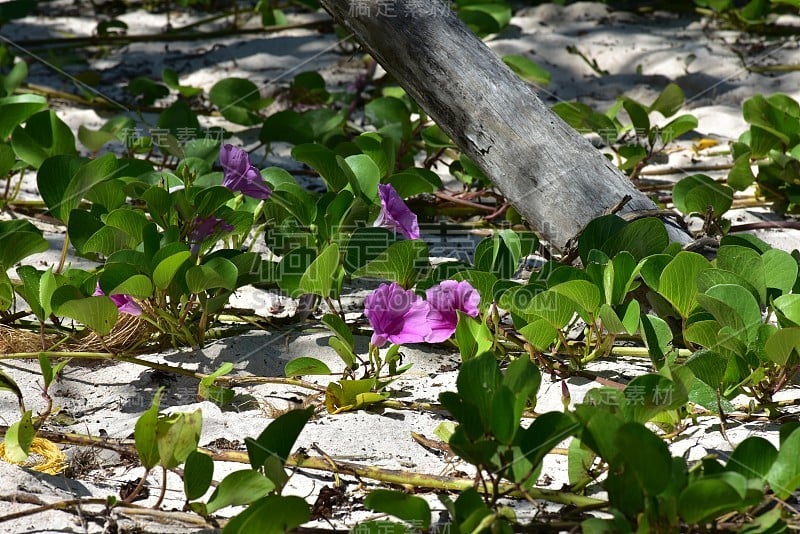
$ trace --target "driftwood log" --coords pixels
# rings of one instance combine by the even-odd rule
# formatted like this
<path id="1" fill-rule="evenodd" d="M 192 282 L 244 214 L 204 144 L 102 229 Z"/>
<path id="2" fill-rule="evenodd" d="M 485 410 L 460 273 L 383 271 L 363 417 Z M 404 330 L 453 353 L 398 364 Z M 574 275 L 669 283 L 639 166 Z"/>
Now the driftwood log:
<path id="1" fill-rule="evenodd" d="M 403 87 L 469 157 L 478 165 L 530 224 L 554 247 L 560 249 L 592 220 L 618 204 L 628 194 L 631 198 L 620 213 L 655 209 L 655 204 L 633 186 L 631 182 L 590 143 L 553 113 L 537 96 L 531 87 L 514 73 L 439 0 L 321 0 L 321 4 L 362 43 L 366 49 Z M 672 240 L 686 242 L 691 238 L 676 227 L 670 229 Z"/>

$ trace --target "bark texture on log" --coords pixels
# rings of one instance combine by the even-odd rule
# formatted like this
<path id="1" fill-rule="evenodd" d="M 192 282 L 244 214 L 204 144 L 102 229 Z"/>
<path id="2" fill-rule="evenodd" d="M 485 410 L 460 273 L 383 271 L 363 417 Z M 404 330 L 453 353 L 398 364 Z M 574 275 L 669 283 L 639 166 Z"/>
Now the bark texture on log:
<path id="1" fill-rule="evenodd" d="M 361 42 L 367 50 L 405 89 L 452 139 L 486 174 L 505 196 L 537 231 L 554 246 L 560 249 L 590 221 L 619 203 L 626 194 L 632 197 L 620 213 L 653 209 L 654 203 L 634 187 L 630 181 L 590 143 L 554 114 L 536 95 L 532 88 L 512 71 L 447 8 L 437 0 L 321 0 L 321 4 Z M 671 229 L 671 238 L 686 242 L 689 237 Z"/>

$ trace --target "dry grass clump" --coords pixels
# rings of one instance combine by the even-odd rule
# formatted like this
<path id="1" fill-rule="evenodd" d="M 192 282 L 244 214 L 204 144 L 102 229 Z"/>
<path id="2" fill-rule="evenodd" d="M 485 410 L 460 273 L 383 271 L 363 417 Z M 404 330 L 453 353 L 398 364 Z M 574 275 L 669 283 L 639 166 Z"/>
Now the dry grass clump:
<path id="1" fill-rule="evenodd" d="M 0 354 L 7 354 L 27 352 L 36 352 L 43 350 L 42 335 L 25 329 L 11 327 L 11 326 L 0 324 Z M 56 336 L 48 335 L 44 335 L 44 342 L 45 346 L 49 346 L 56 342 Z"/>
<path id="2" fill-rule="evenodd" d="M 66 344 L 64 350 L 86 352 L 95 352 L 106 351 L 114 353 L 127 352 L 141 352 L 147 350 L 149 341 L 151 340 L 155 330 L 153 325 L 140 316 L 134 316 L 126 314 L 121 314 L 111 332 L 106 336 L 99 336 L 95 333 L 91 332 L 79 339 Z"/>
<path id="3" fill-rule="evenodd" d="M 142 352 L 148 349 L 148 342 L 152 340 L 155 332 L 155 327 L 140 316 L 134 316 L 127 314 L 121 314 L 111 332 L 106 336 L 99 336 L 95 333 L 87 330 L 76 332 L 64 339 L 64 335 L 45 334 L 43 336 L 36 332 L 27 329 L 0 324 L 0 354 L 5 354 L 38 352 L 44 350 L 52 350 L 82 352 L 110 352 L 114 353 L 129 352 Z"/>

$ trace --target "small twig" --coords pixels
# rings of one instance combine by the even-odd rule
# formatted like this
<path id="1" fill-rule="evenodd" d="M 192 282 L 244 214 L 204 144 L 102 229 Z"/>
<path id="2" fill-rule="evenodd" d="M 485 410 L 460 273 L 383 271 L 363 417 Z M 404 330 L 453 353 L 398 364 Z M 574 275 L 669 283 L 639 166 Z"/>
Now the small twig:
<path id="1" fill-rule="evenodd" d="M 757 222 L 740 224 L 731 226 L 729 232 L 731 233 L 762 229 L 774 229 L 779 228 L 800 229 L 800 221 L 792 220 L 786 221 L 761 221 Z"/>
<path id="2" fill-rule="evenodd" d="M 391 399 L 387 399 L 374 404 L 375 407 L 407 410 L 424 411 L 440 412 L 447 413 L 446 409 L 439 404 L 422 402 L 402 401 Z"/>
<path id="3" fill-rule="evenodd" d="M 205 374 L 169 365 L 152 362 L 136 357 L 117 354 L 109 352 L 80 352 L 58 351 L 46 351 L 42 352 L 26 352 L 6 354 L 0 354 L 0 360 L 27 359 L 37 360 L 40 354 L 50 358 L 61 358 L 115 361 L 130 363 L 154 369 L 162 372 L 173 373 L 200 379 L 205 378 Z"/>
<path id="4" fill-rule="evenodd" d="M 178 367 L 149 361 L 136 357 L 110 353 L 96 352 L 62 352 L 48 351 L 48 352 L 0 354 L 0 360 L 9 359 L 38 359 L 39 355 L 43 355 L 49 358 L 64 358 L 115 361 L 135 364 L 168 373 L 173 373 L 194 378 L 201 380 L 209 375 Z M 305 388 L 325 393 L 326 388 L 317 384 L 294 378 L 246 376 L 241 377 L 223 376 L 216 379 L 214 383 L 221 386 L 232 387 L 251 384 L 281 384 Z"/>
<path id="5" fill-rule="evenodd" d="M 615 214 L 621 211 L 627 203 L 628 204 L 632 199 L 632 196 L 628 194 L 625 194 L 620 201 L 616 204 L 612 206 L 604 212 L 604 215 L 610 215 Z"/>
<path id="6" fill-rule="evenodd" d="M 6 315 L 0 316 L 0 324 L 4 324 L 9 325 L 13 323 L 19 319 L 24 318 L 32 313 L 28 310 L 23 310 L 25 311 L 20 311 Z"/>
<path id="7" fill-rule="evenodd" d="M 510 203 L 506 202 L 504 202 L 499 208 L 492 213 L 486 216 L 486 220 L 491 220 L 502 215 L 508 210 L 511 205 Z"/>
<path id="8" fill-rule="evenodd" d="M 312 448 L 323 458 L 328 462 L 332 470 L 335 482 L 335 488 L 342 488 L 342 483 L 339 477 L 339 474 L 334 461 L 326 452 L 322 450 L 316 442 L 312 443 Z"/>
<path id="9" fill-rule="evenodd" d="M 706 236 L 705 237 L 701 237 L 687 244 L 683 248 L 683 250 L 696 252 L 701 251 L 707 247 L 714 249 L 719 248 L 719 240 L 715 238 Z"/>
<path id="10" fill-rule="evenodd" d="M 92 498 L 90 499 L 77 499 L 62 501 L 41 505 L 36 508 L 29 509 L 0 516 L 0 523 L 31 516 L 50 510 L 57 510 L 68 511 L 69 508 L 92 504 L 103 505 L 107 504 L 107 499 Z M 1 496 L 0 500 L 11 500 L 6 496 Z M 38 502 L 31 502 L 31 504 L 37 504 L 44 501 L 38 500 Z"/>
<path id="11" fill-rule="evenodd" d="M 497 207 L 477 203 L 466 200 L 456 197 L 440 192 L 435 192 L 434 195 L 438 199 L 457 204 L 470 207 L 476 210 L 492 213 L 496 211 Z"/>
<path id="12" fill-rule="evenodd" d="M 718 164 L 716 165 L 702 165 L 683 167 L 675 167 L 647 170 L 643 170 L 638 174 L 643 177 L 650 176 L 665 176 L 690 173 L 719 171 L 732 169 L 733 165 L 731 164 Z M 639 190 L 645 190 L 645 188 L 650 186 L 642 186 Z M 664 185 L 670 187 L 675 184 L 671 183 Z M 725 181 L 721 179 L 720 182 Z"/>
<path id="13" fill-rule="evenodd" d="M 568 241 L 565 247 L 565 253 L 558 262 L 567 265 L 572 264 L 579 254 L 577 244 L 579 239 L 583 232 L 583 228 L 581 231 L 570 239 Z M 615 214 L 624 208 L 625 205 L 632 200 L 631 195 L 626 194 L 615 204 L 603 211 L 602 215 L 608 215 Z"/>
<path id="14" fill-rule="evenodd" d="M 566 47 L 567 52 L 571 54 L 577 55 L 596 73 L 601 76 L 606 76 L 610 74 L 609 71 L 600 68 L 596 60 L 597 59 L 590 59 L 575 46 L 570 45 Z"/>
<path id="15" fill-rule="evenodd" d="M 258 384 L 280 384 L 300 387 L 317 391 L 323 393 L 327 391 L 327 387 L 310 382 L 295 378 L 281 377 L 270 377 L 248 376 L 237 377 L 225 376 L 216 378 L 215 382 L 218 386 L 233 387 Z"/>
<path id="16" fill-rule="evenodd" d="M 38 507 L 0 516 L 0 523 L 32 516 L 51 510 L 59 510 L 71 513 L 73 507 L 78 509 L 78 514 L 87 515 L 87 511 L 82 508 L 88 505 L 97 505 L 106 507 L 99 513 L 106 514 L 109 506 L 108 499 L 95 498 L 75 499 L 45 504 L 40 498 L 27 494 L 15 494 L 11 495 L 0 495 L 0 501 L 30 504 L 36 505 Z M 192 527 L 199 527 L 205 529 L 211 528 L 216 529 L 228 523 L 226 519 L 209 521 L 196 514 L 174 511 L 167 511 L 153 510 L 136 505 L 119 502 L 113 506 L 116 512 L 131 516 L 145 516 L 159 522 L 161 525 L 173 524 L 177 521 Z"/>
<path id="17" fill-rule="evenodd" d="M 448 456 L 453 456 L 454 454 L 452 450 L 446 442 L 441 441 L 429 438 L 421 434 L 415 432 L 411 432 L 412 439 L 418 443 L 424 448 L 437 454 L 441 454 L 443 453 Z"/>
<path id="18" fill-rule="evenodd" d="M 718 387 L 715 392 L 716 394 L 716 399 L 719 419 L 720 431 L 721 435 L 726 442 L 733 448 L 735 448 L 735 444 L 731 442 L 731 441 L 727 435 L 725 426 L 726 422 L 726 415 L 722 408 L 721 399 L 721 395 Z"/>

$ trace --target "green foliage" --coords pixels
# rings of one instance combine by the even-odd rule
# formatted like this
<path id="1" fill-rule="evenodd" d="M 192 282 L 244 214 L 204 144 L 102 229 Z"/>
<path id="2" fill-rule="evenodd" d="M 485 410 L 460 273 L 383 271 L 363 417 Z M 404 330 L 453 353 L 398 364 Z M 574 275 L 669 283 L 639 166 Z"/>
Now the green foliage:
<path id="1" fill-rule="evenodd" d="M 394 243 L 374 259 L 352 273 L 353 277 L 370 277 L 383 279 L 396 282 L 406 289 L 412 287 L 428 266 L 428 248 L 424 241 L 418 240 L 408 240 Z"/>
<path id="2" fill-rule="evenodd" d="M 734 190 L 725 184 L 718 184 L 711 178 L 705 175 L 698 174 L 682 178 L 673 188 L 673 201 L 677 209 L 685 214 L 699 214 L 704 217 L 718 218 L 732 206 Z"/>
<path id="3" fill-rule="evenodd" d="M 456 0 L 455 5 L 459 18 L 466 23 L 469 28 L 479 36 L 485 36 L 491 34 L 497 33 L 509 24 L 512 15 L 510 5 L 502 0 L 489 0 L 485 1 L 465 0 Z"/>
<path id="4" fill-rule="evenodd" d="M 29 255 L 42 252 L 48 249 L 49 245 L 43 236 L 41 231 L 28 221 L 20 220 L 0 221 L 0 269 L 4 272 Z"/>
<path id="5" fill-rule="evenodd" d="M 250 505 L 245 511 L 234 518 L 224 529 L 229 532 L 255 532 L 256 524 L 260 532 L 273 530 L 283 532 L 285 528 L 295 528 L 310 519 L 308 505 L 301 499 L 278 495 L 288 478 L 284 470 L 287 459 L 297 437 L 312 413 L 313 409 L 291 411 L 277 418 L 255 439 L 246 440 L 252 468 L 231 472 L 218 484 L 207 502 L 198 501 L 208 490 L 212 481 L 214 466 L 212 459 L 197 448 L 202 420 L 201 412 L 160 415 L 158 409 L 161 393 L 159 389 L 150 408 L 142 414 L 136 424 L 135 437 L 136 448 L 143 466 L 148 470 L 159 464 L 166 470 L 183 465 L 184 488 L 189 508 L 205 516 L 227 506 Z"/>
<path id="6" fill-rule="evenodd" d="M 796 0 L 750 0 L 746 2 L 735 2 L 731 0 L 694 0 L 695 4 L 708 11 L 723 22 L 731 26 L 757 32 L 773 24 L 780 14 L 785 12 L 796 13 L 796 8 L 800 6 Z"/>
<path id="7" fill-rule="evenodd" d="M 787 95 L 778 93 L 766 97 L 759 94 L 750 98 L 743 103 L 743 117 L 750 127 L 732 146 L 734 165 L 728 176 L 728 184 L 736 190 L 743 190 L 755 183 L 759 193 L 773 203 L 776 210 L 794 212 L 797 208 L 795 199 L 798 193 L 796 182 L 800 177 L 800 104 Z"/>
<path id="8" fill-rule="evenodd" d="M 219 386 L 215 384 L 216 379 L 229 373 L 233 370 L 233 364 L 229 362 L 225 362 L 215 371 L 201 379 L 198 388 L 198 397 L 201 399 L 208 399 L 220 405 L 225 405 L 231 401 L 235 394 L 232 389 Z"/>
<path id="9" fill-rule="evenodd" d="M 172 469 L 184 463 L 192 452 L 196 451 L 198 444 L 202 423 L 202 416 L 200 411 L 188 413 L 176 413 L 169 415 L 160 415 L 158 410 L 162 391 L 158 390 L 154 398 L 151 407 L 141 415 L 136 424 L 134 435 L 136 447 L 140 460 L 145 468 L 149 470 L 159 464 L 165 469 Z"/>
<path id="10" fill-rule="evenodd" d="M 595 133 L 613 150 L 619 168 L 633 178 L 637 178 L 642 168 L 661 154 L 666 146 L 683 135 L 697 127 L 698 121 L 691 113 L 673 117 L 683 105 L 685 97 L 679 86 L 672 82 L 666 86 L 653 103 L 648 106 L 625 96 L 619 97 L 614 105 L 604 113 L 600 113 L 583 104 L 576 102 L 562 102 L 553 106 L 552 110 L 577 131 L 584 134 Z M 630 123 L 623 123 L 618 117 L 623 109 Z M 654 121 L 654 114 L 660 115 L 666 122 L 660 125 Z"/>
<path id="11" fill-rule="evenodd" d="M 16 396 L 21 409 L 24 411 L 24 405 L 22 392 L 19 387 L 13 379 L 8 375 L 4 372 L 0 371 L 0 391 L 8 391 L 12 393 Z"/>
<path id="12" fill-rule="evenodd" d="M 19 94 L 0 98 L 0 139 L 5 140 L 12 132 L 16 128 L 34 114 L 42 110 L 47 106 L 47 102 L 45 98 L 37 95 L 29 94 Z"/>
<path id="13" fill-rule="evenodd" d="M 570 435 L 572 422 L 568 415 L 556 414 L 544 419 L 538 419 L 527 429 L 520 426 L 520 419 L 527 404 L 535 400 L 539 382 L 538 371 L 527 358 L 520 358 L 512 363 L 505 375 L 498 370 L 494 355 L 488 351 L 479 356 L 464 362 L 457 381 L 457 392 L 448 392 L 440 394 L 440 402 L 459 423 L 449 441 L 450 446 L 456 454 L 486 471 L 480 475 L 495 484 L 504 478 L 529 488 L 537 478 L 541 460 L 549 448 Z"/>
<path id="14" fill-rule="evenodd" d="M 18 125 L 14 130 L 11 137 L 11 145 L 17 157 L 34 168 L 38 168 L 44 160 L 52 156 L 59 155 L 78 156 L 75 147 L 75 139 L 68 125 L 63 122 L 53 110 L 43 110 L 28 118 L 24 127 Z"/>
<path id="15" fill-rule="evenodd" d="M 164 85 L 144 76 L 139 76 L 131 81 L 126 87 L 126 91 L 134 97 L 138 105 L 147 106 L 152 105 L 155 101 L 168 95 L 170 90 Z"/>
<path id="16" fill-rule="evenodd" d="M 10 20 L 22 18 L 28 15 L 34 11 L 37 5 L 36 0 L 11 0 L 11 1 L 0 4 L 0 24 L 1 24 Z"/>
<path id="17" fill-rule="evenodd" d="M 412 522 L 420 528 L 426 530 L 430 527 L 431 519 L 431 512 L 430 507 L 426 501 L 422 498 L 391 490 L 379 490 L 372 490 L 363 502 L 365 507 L 376 512 L 380 512 L 389 514 L 406 521 Z"/>
<path id="18" fill-rule="evenodd" d="M 505 55 L 502 59 L 510 68 L 522 78 L 535 84 L 545 86 L 549 84 L 551 77 L 550 73 L 526 57 L 519 55 Z"/>
<path id="19" fill-rule="evenodd" d="M 218 109 L 225 118 L 233 123 L 248 126 L 259 124 L 261 119 L 257 112 L 270 104 L 272 100 L 260 98 L 258 87 L 250 80 L 238 78 L 226 78 L 216 83 L 210 90 L 209 99 Z"/>

